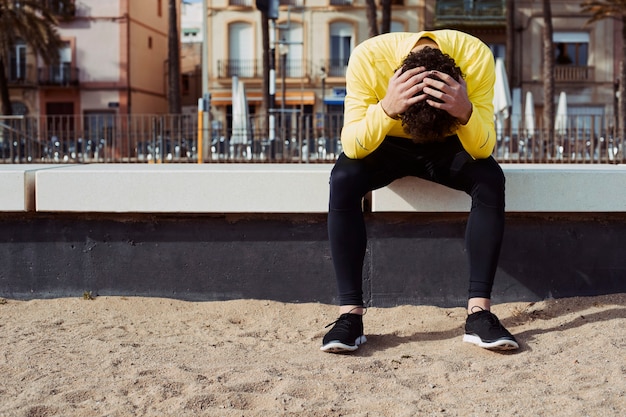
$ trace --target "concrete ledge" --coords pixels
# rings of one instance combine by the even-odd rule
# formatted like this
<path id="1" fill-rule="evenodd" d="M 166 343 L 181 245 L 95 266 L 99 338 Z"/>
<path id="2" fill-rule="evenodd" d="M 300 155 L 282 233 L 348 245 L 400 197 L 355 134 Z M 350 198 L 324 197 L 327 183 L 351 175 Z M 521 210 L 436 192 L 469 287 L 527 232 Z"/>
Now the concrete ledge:
<path id="1" fill-rule="evenodd" d="M 0 165 L 1 211 L 80 212 L 127 213 L 326 213 L 328 204 L 328 180 L 333 164 L 161 164 L 94 164 L 90 165 Z M 565 164 L 561 165 L 533 164 L 502 164 L 507 180 L 507 212 L 626 212 L 626 194 L 621 191 L 626 184 L 626 165 Z M 404 178 L 371 193 L 371 212 L 469 212 L 470 198 L 463 193 L 416 178 Z"/>
<path id="2" fill-rule="evenodd" d="M 622 191 L 626 185 L 626 165 L 602 165 L 576 164 L 558 165 L 536 164 L 502 164 L 506 179 L 506 212 L 626 212 L 626 194 Z M 470 198 L 464 193 L 416 178 L 404 178 L 372 193 L 372 212 L 468 212 L 470 208 Z"/>
<path id="3" fill-rule="evenodd" d="M 39 171 L 36 175 L 36 210 L 44 212 L 190 213 L 327 213 L 331 164 L 186 164 L 138 165 L 118 164 L 70 165 L 56 170 Z"/>
<path id="4" fill-rule="evenodd" d="M 8 165 L 0 165 L 0 211 L 7 212 L 18 212 L 31 211 L 35 210 L 35 174 L 37 170 L 53 168 L 55 165 L 15 165 L 12 164 Z"/>

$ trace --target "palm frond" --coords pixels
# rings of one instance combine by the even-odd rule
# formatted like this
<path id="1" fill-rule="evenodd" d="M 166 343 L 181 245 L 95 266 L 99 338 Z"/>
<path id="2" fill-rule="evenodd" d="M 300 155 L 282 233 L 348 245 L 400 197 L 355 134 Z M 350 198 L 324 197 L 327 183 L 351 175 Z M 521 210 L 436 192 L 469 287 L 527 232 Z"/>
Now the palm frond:
<path id="1" fill-rule="evenodd" d="M 580 5 L 582 13 L 591 13 L 591 16 L 587 22 L 587 24 L 593 23 L 600 20 L 610 18 L 621 18 L 626 15 L 626 0 L 585 0 Z"/>

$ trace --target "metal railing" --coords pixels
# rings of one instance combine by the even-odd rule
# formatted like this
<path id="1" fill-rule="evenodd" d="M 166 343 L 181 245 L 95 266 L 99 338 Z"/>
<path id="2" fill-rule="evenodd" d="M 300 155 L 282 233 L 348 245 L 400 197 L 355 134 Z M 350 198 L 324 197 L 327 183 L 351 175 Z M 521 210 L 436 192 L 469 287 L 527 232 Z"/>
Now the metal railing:
<path id="1" fill-rule="evenodd" d="M 38 69 L 38 80 L 40 85 L 67 86 L 75 86 L 79 84 L 79 69 L 71 66 L 69 63 L 65 63 L 55 66 L 42 67 Z"/>
<path id="2" fill-rule="evenodd" d="M 555 65 L 554 72 L 555 81 L 559 81 L 574 82 L 578 81 L 581 82 L 587 82 L 594 79 L 594 67 L 588 66 L 560 65 Z"/>
<path id="3" fill-rule="evenodd" d="M 436 2 L 436 18 L 440 20 L 452 19 L 457 20 L 497 19 L 502 21 L 505 17 L 506 11 L 506 2 L 503 0 L 485 0 L 481 1 L 465 0 L 440 0 Z"/>
<path id="4" fill-rule="evenodd" d="M 265 115 L 250 116 L 242 128 L 233 129 L 230 116 L 227 120 L 213 120 L 208 129 L 198 132 L 197 115 L 71 116 L 0 116 L 0 163 L 196 163 L 200 160 L 205 163 L 235 162 L 240 163 L 262 163 L 266 162 L 297 163 L 333 162 L 341 152 L 340 134 L 344 116 L 339 113 L 322 115 L 302 114 L 296 111 L 276 112 L 275 131 L 269 132 Z M 522 123 L 509 123 L 499 133 L 494 155 L 498 161 L 510 163 L 571 163 L 612 164 L 625 163 L 624 139 L 617 136 L 612 118 L 597 116 L 569 117 L 567 127 L 555 132 L 553 139 L 549 139 L 548 131 L 540 126 L 532 130 L 521 128 Z M 199 137 L 204 138 L 201 159 L 198 154 Z"/>

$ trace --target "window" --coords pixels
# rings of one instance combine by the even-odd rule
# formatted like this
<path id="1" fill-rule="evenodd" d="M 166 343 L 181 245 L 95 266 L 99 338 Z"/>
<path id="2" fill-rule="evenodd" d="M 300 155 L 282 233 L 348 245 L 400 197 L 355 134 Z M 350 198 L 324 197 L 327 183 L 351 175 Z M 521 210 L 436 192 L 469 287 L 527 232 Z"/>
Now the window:
<path id="1" fill-rule="evenodd" d="M 50 67 L 49 80 L 55 84 L 62 85 L 68 84 L 72 79 L 72 50 L 69 42 L 64 42 L 62 46 L 59 51 L 59 62 L 58 66 L 54 66 Z"/>
<path id="2" fill-rule="evenodd" d="M 11 52 L 10 57 L 9 81 L 23 81 L 26 76 L 26 44 L 22 41 L 17 41 L 14 48 Z"/>
<path id="3" fill-rule="evenodd" d="M 406 31 L 404 23 L 397 21 L 393 21 L 392 19 L 390 26 L 390 32 L 394 33 L 397 32 L 404 32 Z"/>
<path id="4" fill-rule="evenodd" d="M 157 16 L 160 17 L 162 16 L 162 0 L 157 0 Z"/>
<path id="5" fill-rule="evenodd" d="M 254 38 L 254 32 L 251 24 L 243 22 L 236 22 L 229 25 L 229 76 L 253 77 L 255 73 L 253 40 Z"/>
<path id="6" fill-rule="evenodd" d="M 553 41 L 555 45 L 555 63 L 559 65 L 588 66 L 589 34 L 582 32 L 555 32 L 553 35 Z"/>
<path id="7" fill-rule="evenodd" d="M 330 55 L 329 76 L 345 76 L 345 72 L 347 67 L 348 61 L 353 45 L 353 28 L 351 24 L 344 22 L 338 22 L 330 24 Z"/>
<path id="8" fill-rule="evenodd" d="M 19 101 L 13 101 L 11 104 L 12 110 L 14 115 L 27 115 L 28 113 L 28 107 L 23 102 Z"/>
<path id="9" fill-rule="evenodd" d="M 188 95 L 190 91 L 190 75 L 188 74 L 182 74 L 181 79 L 181 93 L 184 95 Z"/>
<path id="10" fill-rule="evenodd" d="M 287 51 L 286 58 L 287 61 L 285 71 L 286 69 L 286 76 L 291 77 L 300 77 L 304 75 L 302 66 L 303 50 L 303 29 L 301 23 L 290 22 L 288 29 L 281 29 L 279 35 L 279 39 L 285 41 L 286 51 Z M 276 49 L 280 52 L 280 47 Z"/>
<path id="11" fill-rule="evenodd" d="M 494 58 L 505 58 L 505 45 L 503 44 L 490 44 L 487 46 L 489 46 L 494 56 Z"/>

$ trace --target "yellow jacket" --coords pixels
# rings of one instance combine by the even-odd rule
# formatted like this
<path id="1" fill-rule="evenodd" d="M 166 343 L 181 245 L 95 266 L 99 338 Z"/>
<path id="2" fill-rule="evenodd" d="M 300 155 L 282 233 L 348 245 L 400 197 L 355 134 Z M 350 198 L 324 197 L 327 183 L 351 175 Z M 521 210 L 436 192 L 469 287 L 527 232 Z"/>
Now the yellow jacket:
<path id="1" fill-rule="evenodd" d="M 438 30 L 415 33 L 388 33 L 371 38 L 358 45 L 350 56 L 346 76 L 347 94 L 345 100 L 344 124 L 341 135 L 343 150 L 348 157 L 354 159 L 363 158 L 376 149 L 387 135 L 403 137 L 409 137 L 404 131 L 401 122 L 387 116 L 379 103 L 385 96 L 389 80 L 421 37 L 427 36 L 439 45 L 440 50 L 453 58 L 464 74 L 469 98 L 473 106 L 472 114 L 467 124 L 458 127 L 456 133 L 466 151 L 473 157 L 477 159 L 487 158 L 492 154 L 496 140 L 494 121 L 493 101 L 495 77 L 495 60 L 488 46 L 479 39 L 465 33 L 453 30 Z"/>

